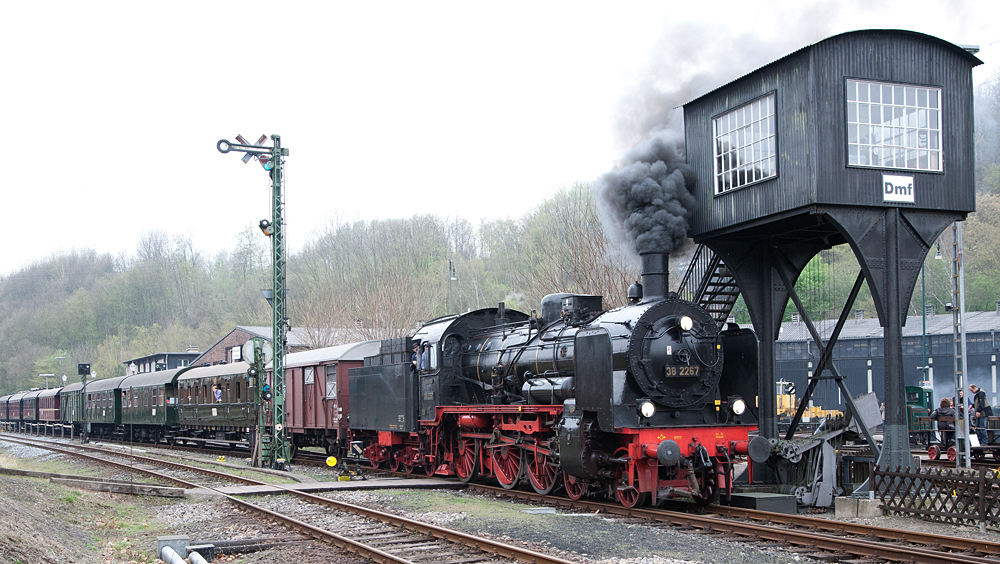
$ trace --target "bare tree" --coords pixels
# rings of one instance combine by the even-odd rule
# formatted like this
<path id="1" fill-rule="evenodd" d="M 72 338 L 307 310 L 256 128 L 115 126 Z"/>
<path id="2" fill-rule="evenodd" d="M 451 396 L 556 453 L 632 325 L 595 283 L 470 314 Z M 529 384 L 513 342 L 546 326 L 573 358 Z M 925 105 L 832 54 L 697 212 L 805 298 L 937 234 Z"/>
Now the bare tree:
<path id="1" fill-rule="evenodd" d="M 603 295 L 606 308 L 625 304 L 627 287 L 639 277 L 639 267 L 625 250 L 617 247 L 604 235 L 589 185 L 578 184 L 569 190 L 562 191 L 546 203 L 528 220 L 522 250 L 530 262 L 524 268 L 530 268 L 533 275 L 527 279 L 523 289 L 536 303 L 547 293 L 563 291 Z"/>

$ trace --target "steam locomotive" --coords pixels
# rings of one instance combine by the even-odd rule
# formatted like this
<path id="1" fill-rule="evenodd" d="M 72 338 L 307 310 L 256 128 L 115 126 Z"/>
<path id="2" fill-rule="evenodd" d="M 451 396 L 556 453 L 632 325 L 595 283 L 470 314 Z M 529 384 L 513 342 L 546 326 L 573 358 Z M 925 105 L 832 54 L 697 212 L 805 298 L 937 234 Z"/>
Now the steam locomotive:
<path id="1" fill-rule="evenodd" d="M 365 359 L 365 366 L 349 370 L 351 450 L 376 465 L 413 471 L 420 466 L 428 475 L 453 475 L 463 480 L 494 479 L 507 489 L 526 481 L 539 494 L 549 494 L 561 486 L 572 499 L 603 493 L 630 507 L 676 498 L 706 505 L 731 490 L 734 461 L 745 456 L 762 463 L 771 451 L 767 439 L 748 436 L 757 424 L 756 338 L 751 331 L 731 325 L 722 330 L 705 309 L 667 292 L 666 255 L 662 253 L 642 253 L 643 282 L 629 288 L 629 305 L 604 312 L 600 295 L 551 294 L 543 300 L 538 318 L 499 307 L 439 318 L 427 323 L 411 338 L 381 341 L 379 353 Z"/>

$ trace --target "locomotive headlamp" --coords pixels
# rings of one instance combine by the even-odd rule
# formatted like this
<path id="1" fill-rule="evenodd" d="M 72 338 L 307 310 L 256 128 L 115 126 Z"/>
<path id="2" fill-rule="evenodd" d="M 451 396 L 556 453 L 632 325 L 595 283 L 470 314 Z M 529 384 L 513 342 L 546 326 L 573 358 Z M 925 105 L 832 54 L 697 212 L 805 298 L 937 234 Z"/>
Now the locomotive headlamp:
<path id="1" fill-rule="evenodd" d="M 735 415 L 742 415 L 746 410 L 746 403 L 741 397 L 735 397 L 731 398 L 730 405 L 732 410 Z"/>
<path id="2" fill-rule="evenodd" d="M 684 331 L 690 331 L 693 327 L 693 319 L 689 316 L 684 315 L 680 319 L 680 328 Z"/>
<path id="3" fill-rule="evenodd" d="M 652 401 L 644 400 L 639 405 L 639 412 L 642 417 L 649 418 L 655 415 L 656 410 L 655 405 Z"/>

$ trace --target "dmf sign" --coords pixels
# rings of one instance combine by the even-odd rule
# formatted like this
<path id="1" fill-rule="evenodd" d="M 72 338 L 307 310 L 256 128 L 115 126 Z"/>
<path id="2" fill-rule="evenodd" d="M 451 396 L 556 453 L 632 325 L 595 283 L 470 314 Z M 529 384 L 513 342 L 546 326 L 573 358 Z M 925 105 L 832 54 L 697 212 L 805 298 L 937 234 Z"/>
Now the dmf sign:
<path id="1" fill-rule="evenodd" d="M 904 176 L 883 174 L 883 179 L 882 183 L 883 189 L 883 202 L 915 203 L 914 194 L 914 178 L 911 176 Z"/>

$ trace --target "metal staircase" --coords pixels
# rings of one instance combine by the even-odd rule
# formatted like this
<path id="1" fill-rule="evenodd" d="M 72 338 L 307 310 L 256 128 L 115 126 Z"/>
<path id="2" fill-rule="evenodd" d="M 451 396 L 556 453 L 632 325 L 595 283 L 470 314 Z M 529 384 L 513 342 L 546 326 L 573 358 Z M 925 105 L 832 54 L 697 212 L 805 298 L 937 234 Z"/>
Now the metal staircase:
<path id="1" fill-rule="evenodd" d="M 683 299 L 697 303 L 706 309 L 709 313 L 720 325 L 726 322 L 739 296 L 740 292 L 735 279 L 719 256 L 706 246 L 700 244 L 694 253 L 678 290 L 679 296 Z"/>

